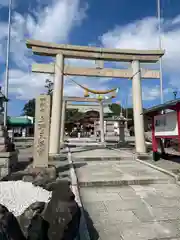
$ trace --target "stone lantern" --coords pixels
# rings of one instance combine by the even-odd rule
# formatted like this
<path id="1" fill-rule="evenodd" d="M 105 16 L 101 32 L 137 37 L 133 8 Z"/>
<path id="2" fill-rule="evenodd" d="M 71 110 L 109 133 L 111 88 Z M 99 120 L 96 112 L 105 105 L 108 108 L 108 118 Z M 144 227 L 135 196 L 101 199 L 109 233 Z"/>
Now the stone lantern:
<path id="1" fill-rule="evenodd" d="M 8 100 L 2 92 L 1 90 L 1 86 L 0 88 L 0 125 L 3 125 L 3 119 L 4 113 L 3 115 L 4 110 L 4 106 L 3 108 L 4 102 L 8 102 Z"/>
<path id="2" fill-rule="evenodd" d="M 3 104 L 9 100 L 2 94 L 1 87 L 0 88 L 0 179 L 8 175 L 15 166 L 17 164 L 18 154 L 16 150 L 15 149 L 15 145 L 13 144 L 8 136 L 7 128 L 5 127 L 4 126 L 4 116 L 3 118 L 4 114 L 3 115 L 4 109 Z"/>
<path id="3" fill-rule="evenodd" d="M 119 141 L 120 143 L 124 143 L 125 141 L 125 122 L 127 121 L 125 117 L 121 114 L 119 115 L 121 116 L 115 116 L 113 117 L 113 121 L 114 121 L 118 122 L 119 134 Z"/>
<path id="4" fill-rule="evenodd" d="M 126 119 L 121 113 L 118 119 L 119 127 L 119 141 L 122 143 L 126 142 L 125 141 L 125 125 Z"/>

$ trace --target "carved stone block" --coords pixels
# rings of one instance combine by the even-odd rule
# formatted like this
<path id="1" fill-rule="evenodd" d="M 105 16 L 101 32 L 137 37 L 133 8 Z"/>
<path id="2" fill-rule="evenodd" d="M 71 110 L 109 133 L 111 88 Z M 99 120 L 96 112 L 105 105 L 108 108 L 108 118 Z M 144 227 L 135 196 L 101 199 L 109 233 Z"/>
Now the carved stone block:
<path id="1" fill-rule="evenodd" d="M 0 152 L 0 179 L 7 176 L 7 175 L 11 173 L 12 170 L 16 167 L 18 160 L 18 152 L 16 151 L 12 152 Z"/>
<path id="2" fill-rule="evenodd" d="M 6 135 L 4 131 L 2 130 L 0 130 L 0 137 L 6 137 Z"/>
<path id="3" fill-rule="evenodd" d="M 49 145 L 49 135 L 50 115 L 50 96 L 48 95 L 40 95 L 36 100 L 36 106 L 35 119 L 36 119 L 35 123 L 35 127 L 34 146 L 34 156 L 33 167 L 48 167 L 48 163 Z"/>
<path id="4" fill-rule="evenodd" d="M 0 145 L 4 145 L 6 142 L 6 138 L 4 137 L 0 137 Z"/>

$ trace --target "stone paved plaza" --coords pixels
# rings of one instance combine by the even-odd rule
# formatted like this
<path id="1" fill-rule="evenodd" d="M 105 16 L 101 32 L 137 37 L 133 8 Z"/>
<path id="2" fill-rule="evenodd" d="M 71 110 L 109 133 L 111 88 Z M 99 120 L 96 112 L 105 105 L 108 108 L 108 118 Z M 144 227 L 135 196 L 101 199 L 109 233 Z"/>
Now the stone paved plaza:
<path id="1" fill-rule="evenodd" d="M 83 162 L 77 161 L 75 166 L 77 166 L 76 171 L 78 179 L 80 186 L 93 185 L 93 186 L 104 185 L 104 184 L 109 185 L 114 185 L 137 184 L 142 184 L 159 183 L 163 183 L 174 182 L 174 179 L 160 172 L 134 160 L 121 160 L 119 161 L 99 161 Z"/>
<path id="2" fill-rule="evenodd" d="M 135 160 L 132 153 L 124 148 L 120 152 L 107 149 L 95 149 L 94 145 L 92 149 L 81 147 L 72 148 L 72 157 L 80 188 L 80 194 L 85 213 L 91 240 L 164 240 L 180 240 L 180 186 L 176 184 L 173 178 Z M 66 178 L 68 175 L 68 161 L 51 161 L 51 164 L 57 164 L 62 171 L 60 171 L 60 178 Z M 31 156 L 32 148 L 20 149 L 20 161 L 25 159 Z M 161 160 L 162 164 L 171 164 Z M 178 164 L 173 166 L 178 169 Z M 117 160 L 118 156 L 120 160 Z"/>
<path id="3" fill-rule="evenodd" d="M 115 240 L 119 239 L 130 240 L 135 239 L 133 240 L 164 239 L 180 239 L 180 187 L 174 184 L 153 184 L 144 186 L 136 185 L 123 187 L 119 187 L 81 188 L 81 195 L 84 208 L 87 213 L 88 224 L 92 240 L 108 240 L 110 239 Z"/>
<path id="4" fill-rule="evenodd" d="M 121 150 L 121 152 L 110 149 L 103 148 L 99 148 L 92 146 L 93 147 L 88 147 L 91 149 L 86 149 L 82 147 L 77 148 L 73 149 L 73 157 L 79 159 L 87 159 L 85 158 L 91 159 L 89 158 L 96 160 L 98 158 L 112 158 L 110 159 L 119 158 L 120 160 L 121 156 L 123 159 L 126 158 L 132 159 L 132 152 L 130 151 L 125 150 Z"/>
<path id="5" fill-rule="evenodd" d="M 125 160 L 113 160 L 117 153 L 122 158 L 123 154 L 107 150 L 99 149 L 101 150 L 84 151 L 79 157 L 77 153 L 72 153 L 72 157 L 76 171 L 77 176 L 80 187 L 80 193 L 90 234 L 92 240 L 115 240 L 119 239 L 128 240 L 155 240 L 166 239 L 176 240 L 180 239 L 180 186 L 176 184 L 173 178 L 135 160 L 132 156 Z M 112 160 L 92 160 L 92 156 L 98 156 L 98 151 L 102 157 L 111 156 Z"/>

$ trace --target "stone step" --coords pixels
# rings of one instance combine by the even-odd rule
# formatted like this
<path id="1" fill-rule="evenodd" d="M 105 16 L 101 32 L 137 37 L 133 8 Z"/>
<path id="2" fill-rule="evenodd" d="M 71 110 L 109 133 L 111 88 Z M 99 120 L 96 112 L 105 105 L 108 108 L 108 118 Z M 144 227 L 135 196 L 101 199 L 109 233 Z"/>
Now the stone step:
<path id="1" fill-rule="evenodd" d="M 114 161 L 127 160 L 131 160 L 133 159 L 132 156 L 122 156 L 118 157 L 120 156 L 116 157 L 112 156 L 113 157 L 107 156 L 109 157 L 79 157 L 81 158 L 77 157 L 73 157 L 73 161 L 78 161 L 80 158 L 81 163 L 83 161 L 87 162 L 85 161 Z"/>
<path id="2" fill-rule="evenodd" d="M 59 177 L 55 180 L 57 181 L 68 182 L 70 184 L 71 184 L 71 180 L 70 177 Z"/>
<path id="3" fill-rule="evenodd" d="M 51 155 L 49 156 L 49 160 L 50 162 L 55 161 L 59 160 L 57 161 L 63 161 L 67 160 L 67 158 L 66 154 L 62 153 L 61 154 Z"/>
<path id="4" fill-rule="evenodd" d="M 152 153 L 146 153 L 144 154 L 136 154 L 136 158 L 140 160 L 152 160 L 153 158 Z"/>
<path id="5" fill-rule="evenodd" d="M 115 180 L 109 181 L 111 180 L 95 181 L 86 181 L 88 182 L 82 181 L 78 181 L 79 187 L 96 187 L 111 186 L 109 187 L 118 186 L 122 186 L 137 185 L 141 185 L 158 184 L 163 184 L 174 183 L 174 179 L 166 179 L 168 178 L 162 179 L 157 179 L 145 178 L 142 178 L 138 179 L 131 179 L 126 180 L 126 179 L 119 180 Z"/>

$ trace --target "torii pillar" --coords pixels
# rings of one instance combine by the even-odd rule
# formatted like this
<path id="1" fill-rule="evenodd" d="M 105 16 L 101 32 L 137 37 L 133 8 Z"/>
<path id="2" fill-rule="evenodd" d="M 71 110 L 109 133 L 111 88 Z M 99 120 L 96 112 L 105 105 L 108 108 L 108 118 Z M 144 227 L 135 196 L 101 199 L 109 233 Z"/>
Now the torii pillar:
<path id="1" fill-rule="evenodd" d="M 64 65 L 64 58 L 62 54 L 57 54 L 56 56 L 55 69 L 54 86 L 53 90 L 52 105 L 51 119 L 50 134 L 50 139 L 49 154 L 54 155 L 54 154 L 58 154 L 60 149 L 60 145 L 61 127 L 61 122 L 62 118 L 61 117 L 63 101 L 63 93 L 64 81 L 63 77 Z"/>
<path id="2" fill-rule="evenodd" d="M 132 88 L 133 106 L 134 124 L 135 136 L 136 148 L 136 152 L 141 154 L 146 152 L 145 138 L 144 127 L 143 111 L 142 100 L 142 95 L 141 78 L 141 74 L 140 63 L 138 60 L 134 60 L 135 61 L 132 61 L 133 78 L 132 81 Z"/>
<path id="3" fill-rule="evenodd" d="M 60 139 L 60 143 L 62 147 L 64 143 L 64 139 L 65 127 L 65 122 L 66 118 L 65 120 L 66 114 L 66 109 L 67 101 L 65 100 L 63 100 L 62 109 L 61 120 L 61 124 Z"/>
<path id="4" fill-rule="evenodd" d="M 100 120 L 100 126 L 99 124 L 100 128 L 100 135 L 101 143 L 103 144 L 105 141 L 104 126 L 104 114 L 103 103 L 101 100 L 99 104 L 100 104 L 100 109 L 99 113 L 101 114 L 99 114 Z"/>

